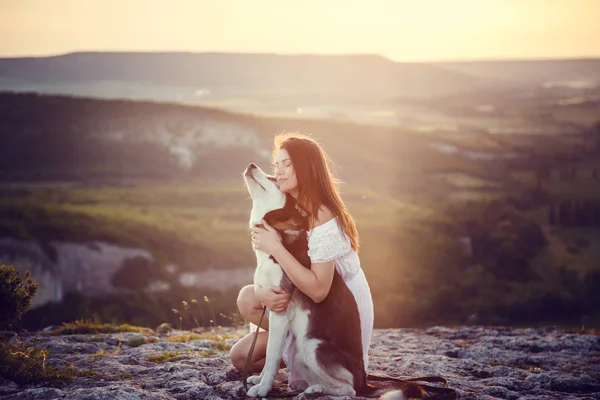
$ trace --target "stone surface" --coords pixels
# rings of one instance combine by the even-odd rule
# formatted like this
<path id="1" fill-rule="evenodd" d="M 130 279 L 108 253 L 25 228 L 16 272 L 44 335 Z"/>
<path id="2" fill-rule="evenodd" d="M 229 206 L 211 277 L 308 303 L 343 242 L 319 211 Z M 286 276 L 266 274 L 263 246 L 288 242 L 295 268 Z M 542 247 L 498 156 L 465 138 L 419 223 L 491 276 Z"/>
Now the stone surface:
<path id="1" fill-rule="evenodd" d="M 433 327 L 426 329 L 399 329 L 375 330 L 370 355 L 369 373 L 401 377 L 436 375 L 447 378 L 450 386 L 457 388 L 461 399 L 494 399 L 535 400 L 552 399 L 600 399 L 600 335 L 569 334 L 555 328 L 521 329 L 501 327 L 465 326 L 461 327 Z M 35 385 L 20 387 L 13 382 L 0 378 L 0 396 L 8 400 L 25 399 L 66 399 L 89 400 L 118 399 L 128 400 L 199 399 L 242 399 L 246 396 L 241 381 L 241 374 L 231 366 L 225 345 L 236 341 L 221 335 L 239 337 L 245 332 L 222 327 L 218 331 L 206 332 L 203 339 L 183 343 L 167 341 L 165 336 L 151 335 L 159 341 L 135 347 L 126 346 L 127 340 L 138 333 L 51 336 L 39 334 L 18 338 L 22 342 L 50 350 L 48 365 L 60 366 L 73 365 L 78 369 L 95 371 L 94 378 L 77 378 L 59 387 L 42 387 Z M 278 376 L 280 388 L 285 389 L 286 370 L 282 370 Z M 152 361 L 152 357 L 166 353 L 171 357 L 158 362 Z M 174 331 L 170 336 L 186 333 Z M 322 400 L 334 398 L 323 395 Z"/>

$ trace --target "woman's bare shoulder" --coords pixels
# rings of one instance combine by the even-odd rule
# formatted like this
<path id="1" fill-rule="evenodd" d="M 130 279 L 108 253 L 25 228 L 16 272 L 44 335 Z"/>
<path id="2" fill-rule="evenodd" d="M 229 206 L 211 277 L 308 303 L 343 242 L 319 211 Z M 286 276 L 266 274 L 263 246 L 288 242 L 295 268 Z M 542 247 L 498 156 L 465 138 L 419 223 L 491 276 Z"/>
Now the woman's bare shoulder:
<path id="1" fill-rule="evenodd" d="M 327 207 L 323 206 L 322 205 L 319 209 L 316 220 L 314 222 L 313 229 L 328 222 L 334 218 L 335 218 L 335 216 Z"/>

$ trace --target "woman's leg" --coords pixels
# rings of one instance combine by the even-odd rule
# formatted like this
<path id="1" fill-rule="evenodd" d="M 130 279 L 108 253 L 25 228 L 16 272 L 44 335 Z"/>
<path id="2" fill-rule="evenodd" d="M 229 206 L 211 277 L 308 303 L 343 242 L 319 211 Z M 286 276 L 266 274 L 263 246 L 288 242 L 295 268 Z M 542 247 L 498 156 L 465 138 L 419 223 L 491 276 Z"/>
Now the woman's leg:
<path id="1" fill-rule="evenodd" d="M 240 290 L 237 300 L 238 309 L 243 316 L 252 323 L 258 326 L 263 311 L 263 307 L 254 294 L 254 285 L 247 285 Z M 266 314 L 263 318 L 261 326 L 266 332 L 259 332 L 252 356 L 252 360 L 249 366 L 248 373 L 252 373 L 261 372 L 265 362 L 266 351 L 268 338 L 268 318 Z M 230 349 L 230 357 L 235 368 L 241 371 L 245 364 L 248 353 L 254 339 L 255 332 L 252 332 L 241 339 Z M 286 365 L 282 363 L 282 368 Z"/>
<path id="2" fill-rule="evenodd" d="M 240 339 L 236 344 L 234 344 L 230 351 L 230 356 L 232 363 L 237 370 L 242 371 L 244 367 L 248 353 L 254 338 L 255 333 L 253 332 Z M 252 356 L 252 360 L 248 368 L 248 374 L 257 373 L 261 372 L 265 364 L 266 352 L 268 337 L 268 332 L 259 332 L 255 347 Z"/>
<path id="3" fill-rule="evenodd" d="M 237 303 L 238 308 L 242 316 L 252 323 L 258 326 L 263 310 L 263 306 L 254 294 L 254 285 L 247 285 L 242 288 L 238 294 Z M 268 331 L 268 319 L 266 314 L 260 327 Z"/>

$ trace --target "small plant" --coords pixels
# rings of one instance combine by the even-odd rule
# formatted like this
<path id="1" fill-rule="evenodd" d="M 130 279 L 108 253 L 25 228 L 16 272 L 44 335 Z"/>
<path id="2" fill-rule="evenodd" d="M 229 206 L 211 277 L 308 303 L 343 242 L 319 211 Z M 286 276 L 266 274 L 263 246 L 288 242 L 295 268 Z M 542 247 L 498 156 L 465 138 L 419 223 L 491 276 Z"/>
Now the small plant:
<path id="1" fill-rule="evenodd" d="M 231 315 L 226 315 L 220 312 L 220 316 L 224 319 L 226 319 L 230 321 L 232 327 L 239 329 L 243 327 L 247 322 L 243 316 L 240 313 L 236 312 Z"/>
<path id="2" fill-rule="evenodd" d="M 13 266 L 0 265 L 0 330 L 12 328 L 15 323 L 19 321 L 24 313 L 30 308 L 31 300 L 36 293 L 38 286 L 32 278 L 29 270 L 24 275 L 20 274 Z"/>
<path id="3" fill-rule="evenodd" d="M 166 323 L 161 323 L 156 329 L 157 333 L 161 335 L 166 335 L 173 331 L 173 329 L 170 324 Z"/>
<path id="4" fill-rule="evenodd" d="M 216 343 L 216 349 L 221 352 L 229 352 L 230 348 L 231 350 L 231 346 L 230 344 L 223 341 L 220 341 Z"/>
<path id="5" fill-rule="evenodd" d="M 204 312 L 202 308 L 196 299 L 192 298 L 189 303 L 184 300 L 181 302 L 184 310 L 179 310 L 175 308 L 171 309 L 173 313 L 179 316 L 178 318 L 179 322 L 179 330 L 183 330 L 182 323 L 184 320 L 191 326 L 199 327 L 201 326 L 196 313 L 195 310 L 199 310 L 201 317 L 202 322 L 204 322 Z M 204 299 L 208 303 L 210 309 L 210 304 L 207 297 L 205 295 Z"/>
<path id="6" fill-rule="evenodd" d="M 192 304 L 197 305 L 195 306 L 199 309 L 201 316 L 202 323 L 204 323 L 204 312 L 202 308 L 199 304 L 196 299 L 192 298 L 191 301 Z M 198 321 L 196 314 L 192 312 L 194 321 L 195 321 L 196 325 L 196 327 L 200 327 L 200 323 Z"/>
<path id="7" fill-rule="evenodd" d="M 72 378 L 77 377 L 92 377 L 96 374 L 92 371 L 82 371 L 76 370 L 72 367 L 64 368 L 56 368 L 45 364 L 49 353 L 47 350 L 42 350 L 27 346 L 20 343 L 0 343 L 0 376 L 7 378 L 21 385 L 36 383 L 43 383 L 51 385 L 59 385 Z"/>
<path id="8" fill-rule="evenodd" d="M 209 300 L 207 296 L 204 296 L 204 301 L 208 304 L 212 317 L 213 318 L 209 321 L 212 325 L 213 323 L 213 327 L 216 327 L 216 319 L 214 311 Z"/>
<path id="9" fill-rule="evenodd" d="M 130 347 L 138 347 L 142 345 L 147 343 L 146 339 L 144 336 L 140 335 L 135 335 L 137 336 L 133 336 L 127 340 L 126 345 Z"/>

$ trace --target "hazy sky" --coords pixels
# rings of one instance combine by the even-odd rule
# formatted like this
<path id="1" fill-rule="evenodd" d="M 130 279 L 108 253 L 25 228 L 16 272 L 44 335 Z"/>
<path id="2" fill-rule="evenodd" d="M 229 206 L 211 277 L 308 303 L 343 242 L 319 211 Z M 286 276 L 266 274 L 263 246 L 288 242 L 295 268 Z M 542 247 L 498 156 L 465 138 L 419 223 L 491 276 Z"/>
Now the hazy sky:
<path id="1" fill-rule="evenodd" d="M 600 0 L 97 0 L 0 0 L 0 57 L 61 54 L 74 51 L 189 51 L 260 52 L 291 54 L 306 53 L 325 54 L 376 53 L 397 61 L 498 58 L 531 58 L 600 56 Z"/>

